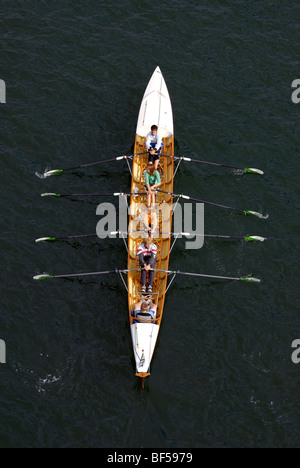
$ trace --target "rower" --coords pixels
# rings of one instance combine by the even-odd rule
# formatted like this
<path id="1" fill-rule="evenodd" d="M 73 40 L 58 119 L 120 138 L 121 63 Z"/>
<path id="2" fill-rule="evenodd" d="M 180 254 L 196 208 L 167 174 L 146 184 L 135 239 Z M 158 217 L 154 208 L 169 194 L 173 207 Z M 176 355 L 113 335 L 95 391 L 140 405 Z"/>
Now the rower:
<path id="1" fill-rule="evenodd" d="M 147 192 L 147 205 L 149 209 L 152 206 L 156 204 L 155 189 L 157 188 L 161 185 L 161 181 L 159 172 L 155 169 L 153 162 L 149 161 L 146 169 L 144 173 Z"/>
<path id="2" fill-rule="evenodd" d="M 154 273 L 153 269 L 155 268 L 157 252 L 157 248 L 150 237 L 144 239 L 142 243 L 138 246 L 137 255 L 140 265 L 142 269 L 141 274 L 141 280 L 142 290 L 141 288 L 142 293 L 146 293 L 146 288 L 147 272 L 149 272 L 149 279 L 148 288 L 147 292 L 151 294 L 153 289 Z"/>
<path id="3" fill-rule="evenodd" d="M 163 144 L 161 136 L 158 133 L 158 129 L 157 125 L 152 125 L 151 127 L 151 131 L 148 133 L 145 141 L 145 145 L 147 149 L 148 153 L 148 161 L 153 163 L 156 171 L 158 168 L 161 150 Z"/>
<path id="4" fill-rule="evenodd" d="M 144 301 L 140 301 L 139 303 L 135 304 L 135 309 L 133 313 L 135 318 L 138 319 L 142 319 L 141 322 L 148 323 L 143 321 L 146 320 L 153 320 L 156 318 L 157 306 L 157 305 L 150 300 L 149 301 L 149 305 L 148 303 Z"/>

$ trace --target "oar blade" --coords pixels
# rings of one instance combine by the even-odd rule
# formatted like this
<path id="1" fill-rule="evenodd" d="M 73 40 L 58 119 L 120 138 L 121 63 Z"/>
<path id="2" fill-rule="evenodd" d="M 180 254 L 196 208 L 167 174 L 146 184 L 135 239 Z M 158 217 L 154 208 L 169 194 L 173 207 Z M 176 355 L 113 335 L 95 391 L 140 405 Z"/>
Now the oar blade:
<path id="1" fill-rule="evenodd" d="M 55 193 L 43 193 L 42 192 L 41 197 L 51 197 L 51 196 L 55 197 L 59 197 L 62 195 Z"/>
<path id="2" fill-rule="evenodd" d="M 34 280 L 41 280 L 50 279 L 54 278 L 54 276 L 47 274 L 40 274 L 33 277 Z"/>
<path id="3" fill-rule="evenodd" d="M 264 215 L 258 212 L 253 211 L 243 210 L 244 214 L 248 215 L 252 215 L 257 217 L 261 219 L 267 219 L 268 217 L 268 215 Z"/>
<path id="4" fill-rule="evenodd" d="M 41 237 L 43 238 L 39 238 L 35 240 L 36 243 L 43 242 L 49 242 L 57 240 L 55 239 L 57 238 L 49 237 Z"/>
<path id="5" fill-rule="evenodd" d="M 247 236 L 246 235 L 245 240 L 250 241 L 254 241 L 263 242 L 267 239 L 261 236 Z"/>
<path id="6" fill-rule="evenodd" d="M 249 173 L 253 173 L 261 175 L 264 175 L 264 172 L 262 170 L 255 168 L 245 168 L 245 170 L 244 168 L 245 172 Z"/>
<path id="7" fill-rule="evenodd" d="M 45 178 L 55 175 L 59 175 L 64 171 L 61 169 L 57 169 L 53 170 L 50 170 L 45 172 L 44 174 L 44 178 Z"/>
<path id="8" fill-rule="evenodd" d="M 261 279 L 253 277 L 243 277 L 239 279 L 241 280 L 239 281 L 251 282 L 256 283 L 260 283 L 261 281 Z"/>

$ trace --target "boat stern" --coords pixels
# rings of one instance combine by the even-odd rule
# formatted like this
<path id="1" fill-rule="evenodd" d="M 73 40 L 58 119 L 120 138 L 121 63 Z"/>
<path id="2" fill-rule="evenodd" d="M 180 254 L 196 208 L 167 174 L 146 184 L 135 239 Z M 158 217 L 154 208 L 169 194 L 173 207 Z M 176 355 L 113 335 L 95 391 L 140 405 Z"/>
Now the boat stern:
<path id="1" fill-rule="evenodd" d="M 158 335 L 159 329 L 159 325 L 153 323 L 149 323 L 141 322 L 139 323 L 133 323 L 131 326 L 131 331 L 133 347 L 134 354 L 136 365 L 136 375 L 143 378 L 149 376 L 150 365 L 155 347 Z"/>

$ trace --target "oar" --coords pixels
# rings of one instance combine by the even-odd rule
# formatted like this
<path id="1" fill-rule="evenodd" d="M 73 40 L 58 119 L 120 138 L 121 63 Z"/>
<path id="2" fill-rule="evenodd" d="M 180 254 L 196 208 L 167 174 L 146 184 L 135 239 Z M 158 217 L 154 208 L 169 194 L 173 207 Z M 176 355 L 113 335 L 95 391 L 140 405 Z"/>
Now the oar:
<path id="1" fill-rule="evenodd" d="M 129 193 L 118 192 L 114 193 L 95 193 L 75 194 L 69 194 L 49 193 L 45 193 L 41 194 L 41 197 L 55 197 L 59 198 L 66 197 L 101 197 L 122 196 L 129 196 L 136 195 L 134 196 L 141 195 L 147 195 L 147 193 L 146 192 L 140 193 Z"/>
<path id="2" fill-rule="evenodd" d="M 188 237 L 192 236 L 218 239 L 231 239 L 235 240 L 256 241 L 264 242 L 267 238 L 260 236 L 255 235 L 237 236 L 222 235 L 206 234 L 200 234 L 184 232 L 174 233 L 176 232 L 166 232 L 158 231 L 157 234 L 177 237 L 182 236 Z M 91 234 L 70 235 L 59 237 L 43 237 L 35 239 L 35 243 L 44 242 L 51 242 L 65 240 L 79 239 L 82 238 L 97 237 L 97 233 L 93 233 Z M 111 231 L 108 235 L 114 236 L 119 235 L 129 235 L 133 233 L 137 233 L 144 234 L 146 230 L 142 230 L 120 231 Z"/>
<path id="3" fill-rule="evenodd" d="M 44 237 L 38 238 L 34 241 L 37 243 L 42 242 L 51 242 L 64 240 L 75 239 L 85 238 L 92 237 L 98 237 L 97 233 L 93 233 L 93 234 L 70 235 L 69 236 L 57 237 Z M 125 234 L 127 236 L 128 232 L 118 231 L 113 231 L 108 234 L 110 235 Z M 144 233 L 144 231 L 138 230 L 134 231 L 129 231 L 130 234 L 132 232 L 137 232 Z"/>
<path id="4" fill-rule="evenodd" d="M 185 157 L 180 157 L 174 156 L 175 159 L 181 160 L 187 162 L 192 162 L 209 165 L 223 167 L 240 170 L 244 171 L 248 173 L 255 173 L 261 175 L 265 174 L 262 170 L 254 168 L 243 168 L 235 166 L 220 163 L 216 163 L 212 162 L 199 160 Z M 160 156 L 170 156 L 164 154 Z"/>
<path id="5" fill-rule="evenodd" d="M 218 235 L 208 234 L 201 234 L 182 232 L 178 233 L 172 232 L 162 232 L 160 231 L 155 234 L 172 236 L 179 237 L 180 235 L 182 236 L 189 237 L 191 236 L 212 238 L 221 239 L 232 239 L 236 240 L 257 241 L 263 242 L 268 239 L 267 238 L 260 236 L 255 235 L 239 236 Z M 130 231 L 126 232 L 122 231 L 116 231 L 110 232 L 110 235 L 114 235 L 121 234 L 129 235 L 132 233 L 143 233 L 146 231 L 144 230 L 133 230 L 135 231 Z M 45 239 L 48 240 L 48 238 Z"/>
<path id="6" fill-rule="evenodd" d="M 96 237 L 98 235 L 95 233 L 93 234 L 74 235 L 59 237 L 42 237 L 35 240 L 36 243 L 43 242 L 51 242 L 64 240 L 80 238 Z"/>
<path id="7" fill-rule="evenodd" d="M 184 232 L 180 233 L 176 233 L 158 232 L 158 234 L 165 235 L 180 236 L 180 235 L 188 237 L 191 236 L 211 238 L 222 239 L 244 240 L 247 241 L 256 241 L 265 242 L 266 238 L 259 236 L 253 236 L 255 235 L 247 236 L 232 236 L 220 235 L 204 234 L 186 233 Z M 66 240 L 85 238 L 92 237 L 97 237 L 96 233 L 91 234 L 73 235 L 59 237 L 43 237 L 35 239 L 35 243 L 44 242 L 50 242 Z M 126 235 L 130 234 L 134 232 L 144 234 L 146 230 L 137 230 L 133 231 L 126 232 L 120 231 L 114 231 L 109 234 L 112 235 L 122 234 Z"/>
<path id="8" fill-rule="evenodd" d="M 40 274 L 33 277 L 34 281 L 35 280 L 54 279 L 61 278 L 82 277 L 87 276 L 101 275 L 108 274 L 117 273 L 120 271 L 115 269 L 116 270 L 102 271 L 95 272 L 81 273 L 70 274 L 60 275 L 51 275 L 46 273 L 44 274 Z"/>
<path id="9" fill-rule="evenodd" d="M 204 237 L 210 238 L 225 239 L 243 240 L 250 241 L 258 241 L 262 242 L 268 239 L 261 236 L 254 235 L 240 236 L 217 235 L 209 234 L 201 234 L 182 232 L 178 233 L 172 232 L 162 232 L 160 231 L 155 234 L 158 234 L 179 237 L 180 235 L 182 236 L 191 237 L 189 236 Z M 123 234 L 127 235 L 133 233 L 143 233 L 146 231 L 144 230 L 136 230 L 132 231 L 125 232 L 121 231 L 114 231 L 109 234 L 111 235 Z"/>
<path id="10" fill-rule="evenodd" d="M 121 160 L 130 158 L 137 155 L 147 154 L 147 152 L 142 152 L 144 153 L 139 153 L 131 155 L 124 155 L 114 158 L 95 162 L 66 168 L 62 169 L 57 169 L 46 171 L 43 175 L 42 179 L 43 178 L 49 177 L 53 175 L 59 175 L 63 173 L 64 172 L 70 171 L 78 169 L 81 169 L 94 166 L 103 164 L 115 161 L 119 161 Z"/>
<path id="11" fill-rule="evenodd" d="M 188 196 L 181 194 L 175 194 L 173 193 L 160 190 L 156 191 L 159 192 L 174 196 L 174 197 L 178 197 L 183 199 L 190 200 L 200 203 L 206 204 L 214 206 L 219 207 L 233 211 L 242 213 L 248 215 L 253 215 L 258 217 L 262 219 L 265 219 L 269 216 L 265 216 L 260 213 L 253 211 L 243 210 L 227 206 L 220 204 L 210 202 Z"/>
<path id="12" fill-rule="evenodd" d="M 108 274 L 117 273 L 117 274 L 122 273 L 126 273 L 134 271 L 140 271 L 140 268 L 136 268 L 134 269 L 125 269 L 121 270 L 117 269 L 113 270 L 83 273 L 68 274 L 62 275 L 51 275 L 46 273 L 37 275 L 32 278 L 35 280 L 53 279 L 66 278 L 70 278 L 91 276 Z M 211 275 L 195 273 L 183 272 L 179 270 L 175 271 L 169 270 L 153 269 L 152 271 L 156 272 L 160 272 L 177 275 L 185 275 L 199 277 L 215 279 L 230 280 L 236 281 L 257 282 L 262 281 L 258 278 L 252 277 L 232 277 Z"/>
<path id="13" fill-rule="evenodd" d="M 265 238 L 261 236 L 252 235 L 242 236 L 236 236 L 220 235 L 206 234 L 202 234 L 188 233 L 183 232 L 178 234 L 183 236 L 190 237 L 188 236 L 205 237 L 209 238 L 226 239 L 243 240 L 250 241 L 258 241 L 263 242 L 268 238 Z M 171 233 L 176 236 L 177 235 L 179 235 L 175 233 Z"/>
<path id="14" fill-rule="evenodd" d="M 258 278 L 247 276 L 249 277 L 234 277 L 220 276 L 204 274 L 195 273 L 183 272 L 179 270 L 178 271 L 162 270 L 155 270 L 157 269 L 153 270 L 159 272 L 164 272 L 170 274 L 183 275 L 199 277 L 217 279 L 230 280 L 237 281 L 256 282 L 260 282 L 262 281 Z"/>
<path id="15" fill-rule="evenodd" d="M 117 273 L 115 274 L 126 273 L 133 271 L 139 271 L 142 269 L 138 268 L 134 268 L 136 269 L 117 269 L 106 271 L 89 272 L 85 273 L 77 273 L 58 275 L 51 275 L 46 273 L 42 274 L 36 275 L 32 278 L 35 280 L 53 279 L 66 278 L 70 278 L 83 277 L 100 275 Z"/>

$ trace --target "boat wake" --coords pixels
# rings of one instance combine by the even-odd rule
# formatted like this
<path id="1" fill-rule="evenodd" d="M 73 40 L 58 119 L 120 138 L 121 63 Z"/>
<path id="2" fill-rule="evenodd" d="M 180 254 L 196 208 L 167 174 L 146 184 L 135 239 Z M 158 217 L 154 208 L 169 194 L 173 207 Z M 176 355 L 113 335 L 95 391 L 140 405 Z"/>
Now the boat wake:
<path id="1" fill-rule="evenodd" d="M 46 378 L 38 378 L 38 380 L 36 384 L 36 388 L 39 393 L 44 393 L 47 391 L 46 386 L 57 382 L 61 380 L 62 376 L 57 376 L 50 374 L 48 374 Z"/>
<path id="2" fill-rule="evenodd" d="M 64 171 L 62 170 L 57 169 L 55 170 L 51 170 L 50 168 L 46 168 L 43 174 L 39 173 L 40 172 L 35 172 L 35 174 L 38 178 L 43 179 L 50 177 L 50 176 L 59 174 Z"/>
<path id="3" fill-rule="evenodd" d="M 45 178 L 45 175 L 38 172 L 35 172 L 35 174 L 38 178 L 43 179 Z"/>
<path id="4" fill-rule="evenodd" d="M 268 219 L 269 215 L 269 214 L 264 215 L 258 212 L 254 211 L 245 211 L 243 212 L 247 215 L 252 215 L 257 217 L 261 219 Z"/>
<path id="5" fill-rule="evenodd" d="M 256 213 L 256 216 L 260 218 L 260 219 L 264 219 L 265 220 L 269 218 L 269 214 L 264 215 L 260 213 Z"/>
<path id="6" fill-rule="evenodd" d="M 233 173 L 235 176 L 240 176 L 245 174 L 245 170 L 243 169 L 235 169 L 234 168 Z"/>
<path id="7" fill-rule="evenodd" d="M 48 167 L 44 172 L 44 173 L 35 172 L 35 174 L 38 178 L 43 179 L 47 178 L 48 177 L 50 176 L 48 175 L 47 175 L 49 171 Z"/>

